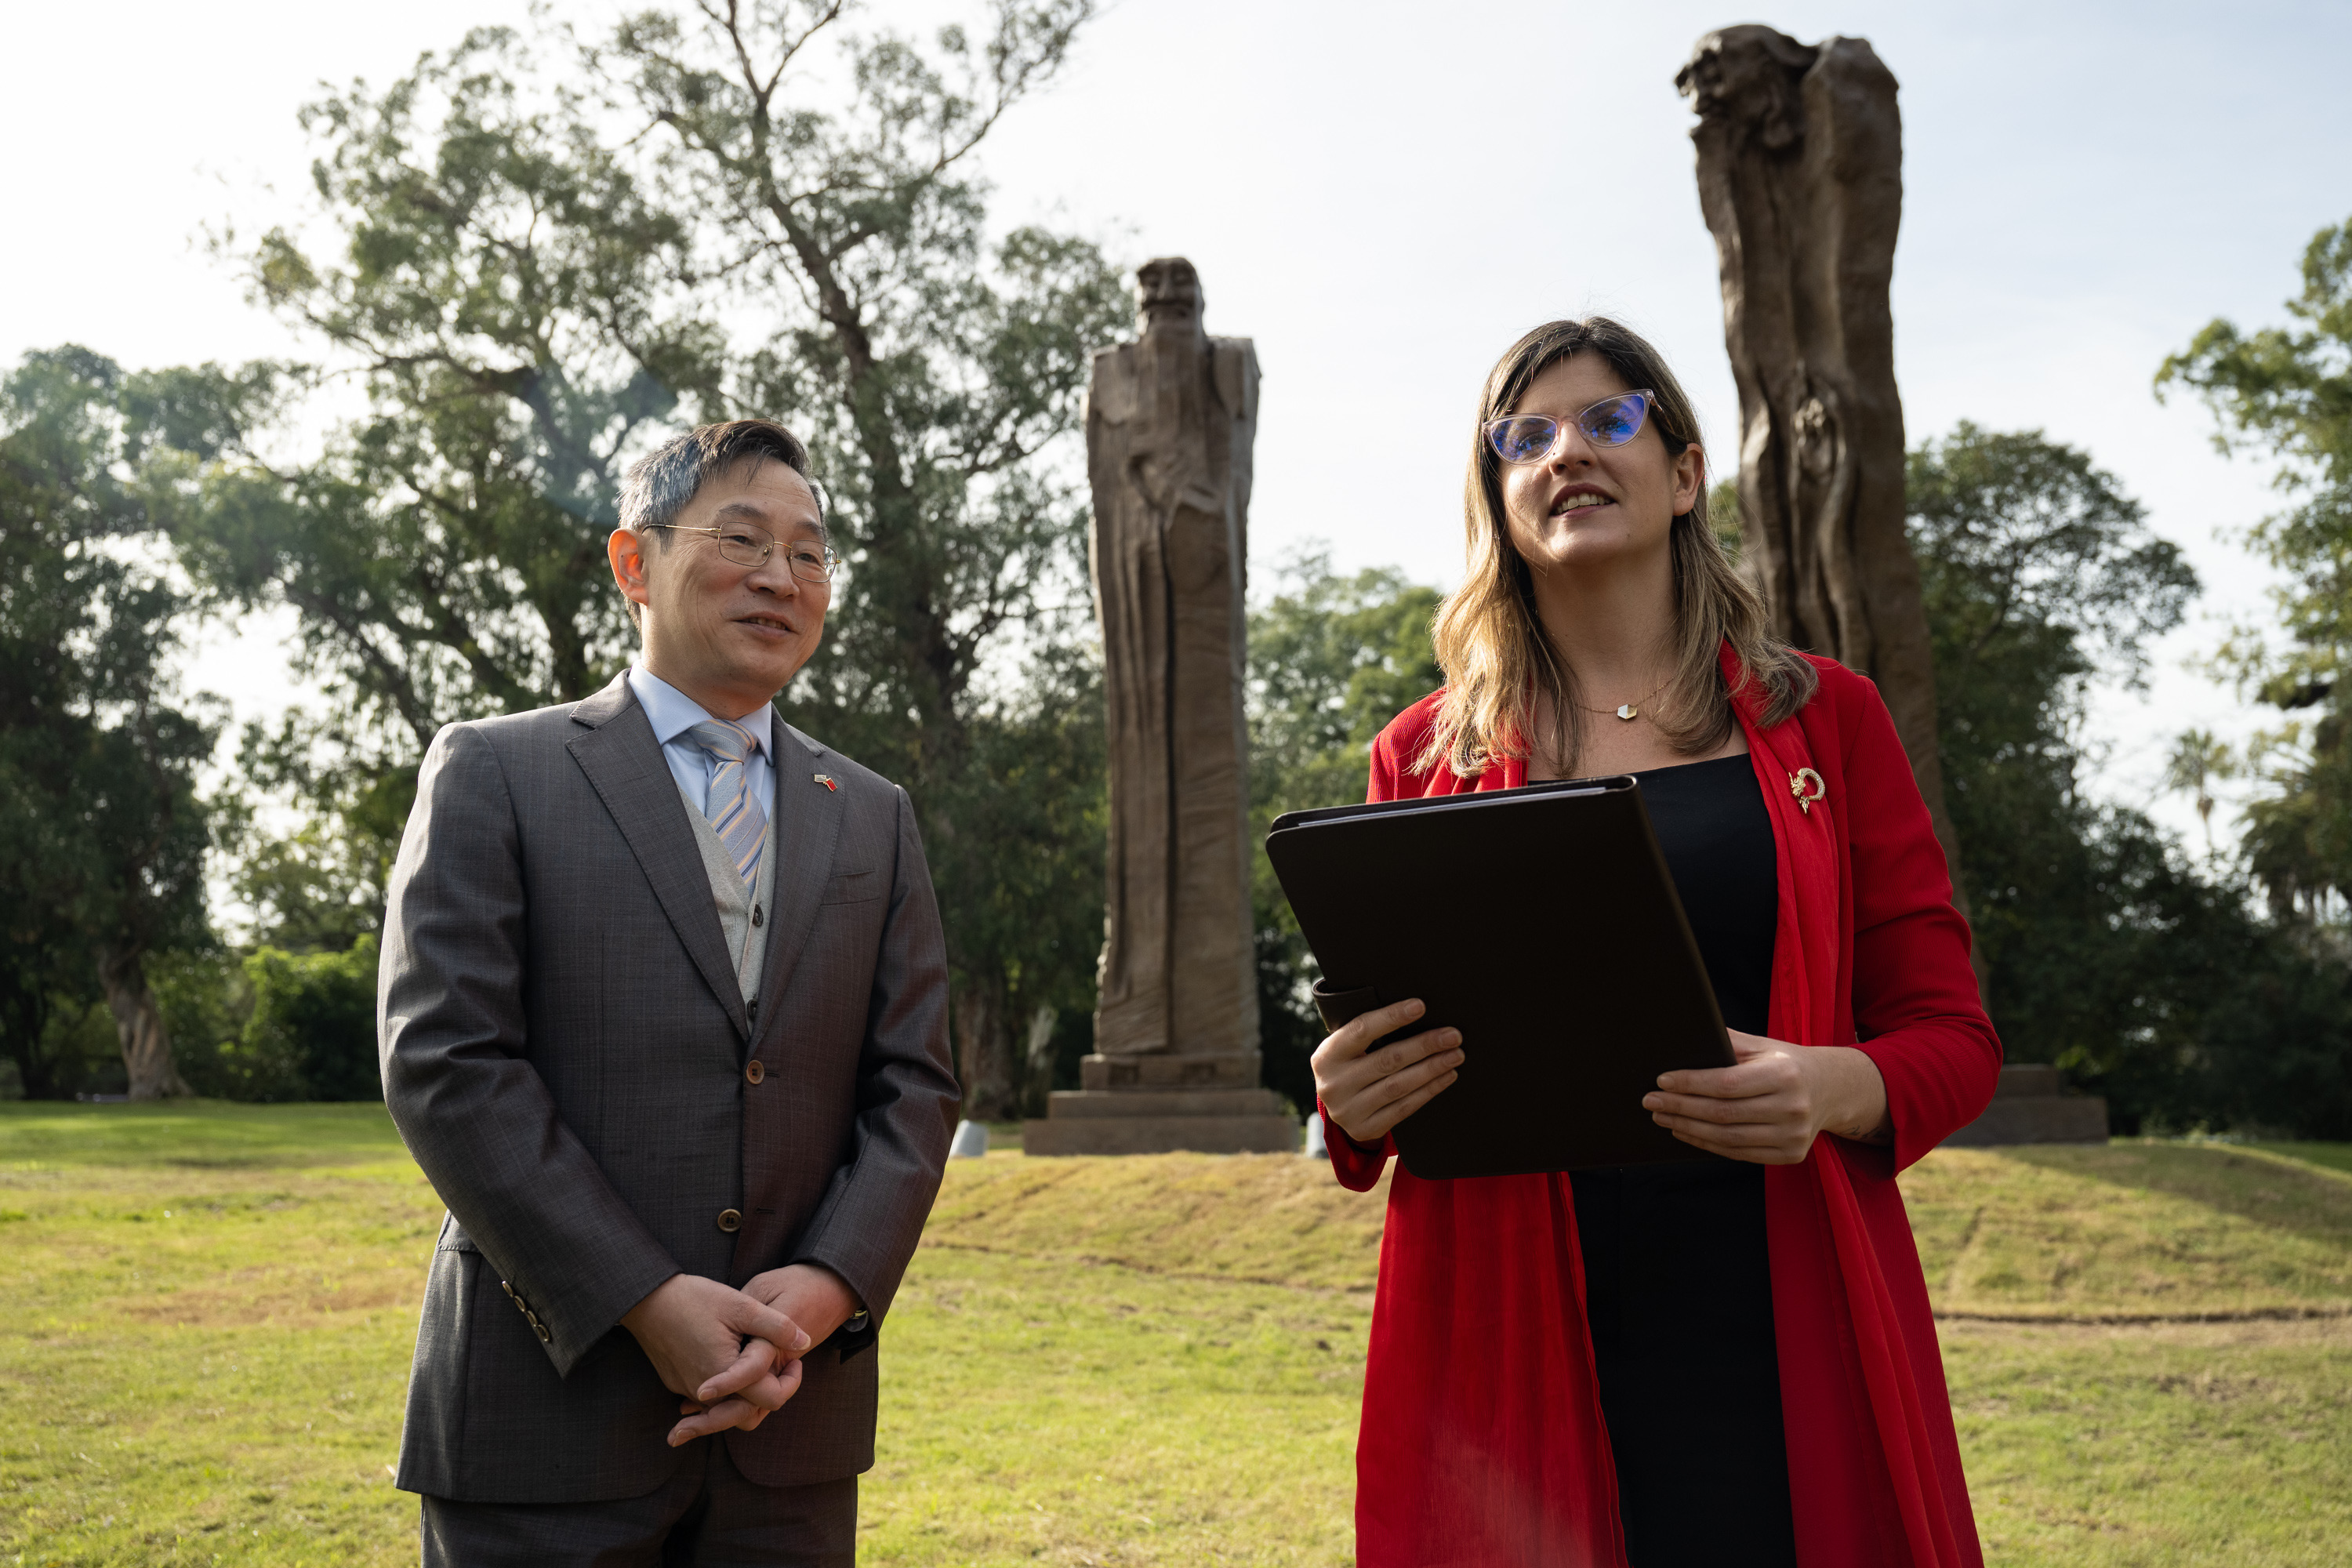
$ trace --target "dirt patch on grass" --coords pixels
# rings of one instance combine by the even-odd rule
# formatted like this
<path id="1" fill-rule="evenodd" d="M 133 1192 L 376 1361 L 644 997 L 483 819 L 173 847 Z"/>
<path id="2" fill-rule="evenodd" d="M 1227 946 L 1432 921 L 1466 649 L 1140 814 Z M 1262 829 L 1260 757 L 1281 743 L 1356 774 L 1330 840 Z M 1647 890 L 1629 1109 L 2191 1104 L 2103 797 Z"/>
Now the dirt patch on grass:
<path id="1" fill-rule="evenodd" d="M 2352 1351 L 2352 1317 L 2339 1314 L 2326 1317 L 2120 1324 L 1966 1321 L 1939 1321 L 1938 1334 L 1948 1344 L 1972 1342 L 1992 1345 L 2042 1346 L 2132 1344 L 2213 1348 L 2245 1346 L 2314 1346 Z"/>
<path id="2" fill-rule="evenodd" d="M 342 1315 L 391 1309 L 419 1310 L 424 1280 L 414 1272 L 405 1270 L 324 1288 L 264 1278 L 248 1286 L 198 1287 L 117 1299 L 101 1309 L 108 1316 L 136 1323 L 175 1327 L 226 1328 L 265 1326 L 285 1328 L 316 1327 Z"/>

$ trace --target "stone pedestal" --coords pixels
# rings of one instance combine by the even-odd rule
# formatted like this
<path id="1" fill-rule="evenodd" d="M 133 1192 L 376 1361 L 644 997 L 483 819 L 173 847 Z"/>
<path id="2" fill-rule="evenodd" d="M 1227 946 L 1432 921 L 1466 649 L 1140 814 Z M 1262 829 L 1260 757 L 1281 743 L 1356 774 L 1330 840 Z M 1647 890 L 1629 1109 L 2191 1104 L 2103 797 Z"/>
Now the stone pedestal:
<path id="1" fill-rule="evenodd" d="M 1254 1052 L 1209 1055 L 1088 1056 L 1081 1059 L 1081 1090 L 1053 1092 L 1046 1117 L 1024 1122 L 1024 1152 L 1030 1155 L 1119 1154 L 1183 1151 L 1205 1152 L 1296 1152 L 1300 1127 L 1276 1094 L 1257 1085 L 1260 1058 Z"/>
<path id="2" fill-rule="evenodd" d="M 2003 1067 L 1994 1097 L 1982 1116 L 1945 1140 L 1945 1147 L 1979 1147 L 2054 1142 L 2105 1143 L 2109 1135 L 2105 1099 L 2064 1093 L 2060 1071 L 2053 1066 L 2028 1064 Z"/>

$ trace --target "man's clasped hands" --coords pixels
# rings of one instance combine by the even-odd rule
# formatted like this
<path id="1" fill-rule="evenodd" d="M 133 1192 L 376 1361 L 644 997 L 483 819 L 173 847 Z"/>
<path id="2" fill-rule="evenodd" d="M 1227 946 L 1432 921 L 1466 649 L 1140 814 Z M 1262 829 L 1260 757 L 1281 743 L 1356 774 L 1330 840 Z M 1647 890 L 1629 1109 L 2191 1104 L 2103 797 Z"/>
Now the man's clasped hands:
<path id="1" fill-rule="evenodd" d="M 827 1339 L 856 1312 L 855 1297 L 841 1278 L 819 1265 L 795 1264 L 756 1276 L 740 1290 L 710 1279 L 686 1273 L 674 1274 L 624 1315 L 622 1321 L 644 1349 L 667 1388 L 684 1396 L 681 1419 L 667 1435 L 670 1447 L 729 1428 L 752 1429 L 792 1397 L 802 1382 L 801 1354 Z"/>

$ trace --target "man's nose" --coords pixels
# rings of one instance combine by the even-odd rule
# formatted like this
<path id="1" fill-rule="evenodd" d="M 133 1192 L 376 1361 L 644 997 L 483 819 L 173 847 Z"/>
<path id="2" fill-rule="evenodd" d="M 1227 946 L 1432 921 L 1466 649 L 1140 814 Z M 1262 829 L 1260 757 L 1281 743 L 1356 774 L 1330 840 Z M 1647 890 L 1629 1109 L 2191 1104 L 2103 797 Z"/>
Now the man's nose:
<path id="1" fill-rule="evenodd" d="M 788 558 L 783 549 L 780 547 L 772 551 L 767 559 L 747 574 L 746 584 L 785 596 L 796 596 L 800 587 L 797 578 L 791 570 Z"/>

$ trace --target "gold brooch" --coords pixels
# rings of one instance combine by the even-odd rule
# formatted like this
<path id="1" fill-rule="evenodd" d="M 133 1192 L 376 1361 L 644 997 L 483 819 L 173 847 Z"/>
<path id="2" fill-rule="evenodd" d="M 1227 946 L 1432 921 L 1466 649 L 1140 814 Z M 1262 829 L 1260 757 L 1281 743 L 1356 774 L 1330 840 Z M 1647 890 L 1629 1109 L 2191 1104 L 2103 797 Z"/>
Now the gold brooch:
<path id="1" fill-rule="evenodd" d="M 1809 767 L 1801 769 L 1790 775 L 1790 784 L 1792 795 L 1803 812 L 1809 816 L 1811 805 L 1825 797 L 1825 784 L 1818 773 Z M 1807 793 L 1806 781 L 1811 781 L 1811 794 Z"/>

